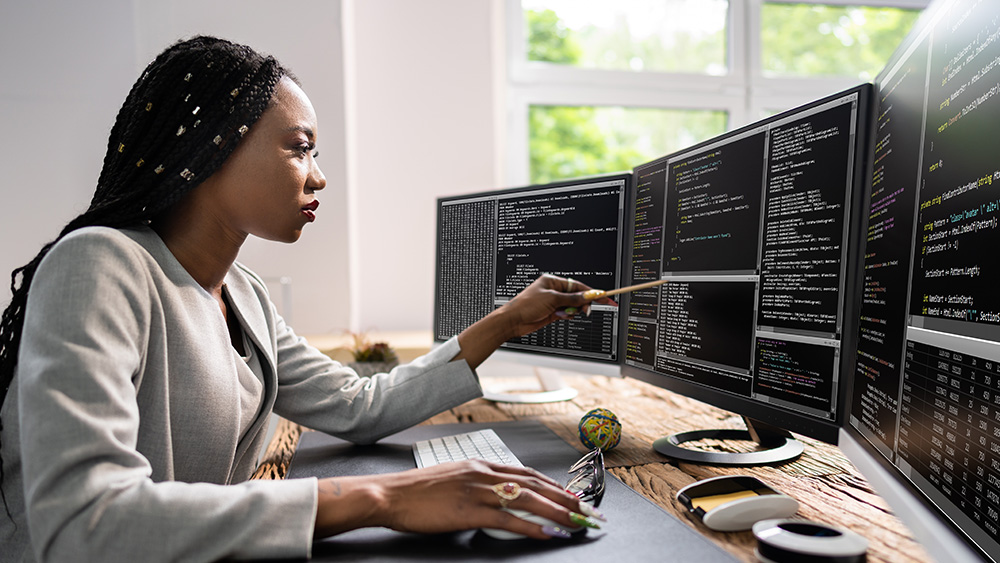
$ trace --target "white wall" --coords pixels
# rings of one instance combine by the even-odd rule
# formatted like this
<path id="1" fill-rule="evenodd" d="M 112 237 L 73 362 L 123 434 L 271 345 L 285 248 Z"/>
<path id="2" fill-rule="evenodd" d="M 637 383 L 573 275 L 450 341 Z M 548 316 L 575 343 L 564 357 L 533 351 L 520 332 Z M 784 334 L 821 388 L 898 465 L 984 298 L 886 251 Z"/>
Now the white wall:
<path id="1" fill-rule="evenodd" d="M 357 250 L 355 321 L 362 330 L 431 330 L 433 310 L 435 203 L 436 197 L 497 187 L 499 166 L 494 157 L 497 141 L 495 89 L 506 86 L 498 83 L 494 57 L 494 33 L 500 31 L 495 2 L 491 0 L 345 0 L 353 27 L 347 32 L 348 70 L 348 113 L 355 122 L 348 132 L 356 166 L 351 172 L 352 209 L 356 211 L 352 242 Z"/>
<path id="2" fill-rule="evenodd" d="M 267 280 L 287 275 L 292 281 L 291 323 L 301 334 L 339 332 L 347 329 L 350 310 L 348 279 L 348 241 L 347 234 L 343 59 L 340 1 L 306 0 L 289 3 L 266 0 L 174 0 L 167 2 L 152 0 L 136 0 L 137 47 L 143 66 L 167 45 L 179 38 L 200 34 L 211 34 L 253 46 L 256 50 L 273 55 L 297 76 L 315 107 L 319 123 L 319 162 L 328 181 L 328 187 L 317 195 L 321 203 L 317 221 L 307 226 L 300 240 L 290 245 L 252 238 L 243 247 L 239 259 Z M 281 306 L 280 289 L 271 283 L 272 298 Z"/>
<path id="3" fill-rule="evenodd" d="M 264 277 L 291 276 L 293 324 L 301 334 L 336 333 L 349 328 L 378 331 L 431 329 L 435 196 L 492 188 L 497 184 L 494 55 L 496 0 L 343 0 L 348 21 L 342 21 L 341 1 L 310 0 L 288 3 L 265 0 L 149 0 L 31 1 L 0 0 L 0 217 L 0 303 L 9 302 L 9 271 L 25 263 L 74 216 L 86 208 L 95 186 L 111 125 L 128 89 L 146 63 L 171 42 L 200 32 L 244 42 L 273 55 L 296 73 L 315 105 L 320 123 L 320 163 L 328 179 L 317 221 L 307 226 L 302 238 L 292 246 L 255 240 L 247 242 L 239 258 Z M 345 98 L 352 100 L 350 119 L 346 119 Z"/>
<path id="4" fill-rule="evenodd" d="M 0 206 L 0 304 L 9 302 L 9 272 L 32 259 L 44 243 L 52 240 L 70 219 L 85 210 L 94 191 L 113 119 L 137 74 L 132 2 L 128 0 L 105 0 L 90 3 L 43 0 L 32 2 L 1 0 L 0 9 Z"/>

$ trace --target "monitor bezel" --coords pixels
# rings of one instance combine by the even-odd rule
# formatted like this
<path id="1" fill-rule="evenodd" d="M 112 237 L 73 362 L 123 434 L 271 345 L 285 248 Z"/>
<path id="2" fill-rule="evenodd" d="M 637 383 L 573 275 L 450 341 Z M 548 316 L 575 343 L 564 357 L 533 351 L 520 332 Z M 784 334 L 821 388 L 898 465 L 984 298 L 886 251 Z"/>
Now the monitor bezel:
<path id="1" fill-rule="evenodd" d="M 869 151 L 874 136 L 870 124 L 874 115 L 872 85 L 865 83 L 773 115 L 692 146 L 637 166 L 633 170 L 633 176 L 637 177 L 638 171 L 718 142 L 855 93 L 859 96 L 854 153 L 855 164 L 849 203 L 850 207 L 845 223 L 850 226 L 846 240 L 848 261 L 844 283 L 845 295 L 851 298 L 844 302 L 836 417 L 828 420 L 694 383 L 628 363 L 623 353 L 621 374 L 709 404 L 728 411 L 812 438 L 837 445 L 840 427 L 844 424 L 848 397 L 849 379 L 852 375 L 856 352 L 857 329 L 863 273 L 860 253 L 867 223 L 864 206 L 871 166 Z M 634 231 L 630 227 L 627 232 L 627 259 L 625 272 L 631 280 L 632 251 Z M 628 200 L 627 219 L 635 214 L 635 186 L 637 182 L 633 179 L 633 187 Z M 624 350 L 627 326 L 622 326 L 620 348 Z M 620 305 L 626 308 L 625 322 L 630 301 L 627 296 Z"/>

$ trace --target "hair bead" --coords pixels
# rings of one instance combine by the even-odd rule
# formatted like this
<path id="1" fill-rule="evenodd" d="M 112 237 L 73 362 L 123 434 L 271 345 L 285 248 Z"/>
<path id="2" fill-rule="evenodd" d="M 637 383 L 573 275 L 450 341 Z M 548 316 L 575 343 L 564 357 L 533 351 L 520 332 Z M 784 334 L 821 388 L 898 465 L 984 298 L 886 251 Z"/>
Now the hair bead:
<path id="1" fill-rule="evenodd" d="M 120 143 L 118 147 L 118 152 L 121 153 L 123 152 L 125 145 L 122 143 Z"/>
<path id="2" fill-rule="evenodd" d="M 232 98 L 236 98 L 239 94 L 239 90 L 237 87 L 230 92 L 230 94 Z"/>
<path id="3" fill-rule="evenodd" d="M 192 75 L 191 73 L 187 73 L 184 78 L 185 83 L 186 82 L 189 82 L 192 77 Z"/>
<path id="4" fill-rule="evenodd" d="M 180 136 L 185 133 L 186 129 L 182 124 L 178 129 L 176 133 L 176 136 Z"/>
<path id="5" fill-rule="evenodd" d="M 197 115 L 200 110 L 200 106 L 196 106 L 196 107 L 192 112 L 193 115 Z"/>
<path id="6" fill-rule="evenodd" d="M 152 102 L 148 102 L 150 103 L 147 103 L 145 109 L 147 112 L 151 111 L 151 110 L 153 106 Z"/>
<path id="7" fill-rule="evenodd" d="M 242 136 L 248 131 L 248 126 L 244 124 L 238 129 L 238 133 Z"/>
<path id="8" fill-rule="evenodd" d="M 199 124 L 200 124 L 201 120 L 196 120 L 193 124 L 192 126 L 196 128 Z"/>
<path id="9" fill-rule="evenodd" d="M 144 159 L 141 158 L 137 161 L 136 166 L 137 168 L 142 166 L 144 163 Z"/>
<path id="10" fill-rule="evenodd" d="M 181 177 L 188 181 L 189 181 L 196 175 L 189 170 L 190 169 L 185 168 L 180 174 Z"/>
<path id="11" fill-rule="evenodd" d="M 220 145 L 222 141 L 222 137 L 219 135 L 218 135 L 213 139 L 213 143 L 216 145 Z"/>
<path id="12" fill-rule="evenodd" d="M 163 172 L 164 170 L 164 166 L 161 164 L 154 169 L 154 173 L 159 174 Z"/>

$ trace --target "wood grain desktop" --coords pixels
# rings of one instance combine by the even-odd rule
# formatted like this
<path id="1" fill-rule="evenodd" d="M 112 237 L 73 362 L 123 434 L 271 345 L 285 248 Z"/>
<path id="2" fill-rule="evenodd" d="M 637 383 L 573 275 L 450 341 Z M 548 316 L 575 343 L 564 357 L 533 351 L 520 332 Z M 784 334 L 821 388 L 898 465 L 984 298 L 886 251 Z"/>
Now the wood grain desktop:
<path id="1" fill-rule="evenodd" d="M 738 416 L 636 380 L 594 376 L 563 375 L 566 381 L 580 392 L 575 399 L 559 403 L 539 404 L 494 403 L 481 399 L 471 401 L 434 417 L 424 424 L 467 422 L 484 423 L 515 420 L 539 420 L 582 453 L 586 451 L 577 438 L 577 423 L 583 414 L 594 407 L 605 407 L 616 413 L 624 427 L 620 445 L 604 457 L 607 467 L 616 477 L 719 545 L 740 560 L 749 563 L 758 561 L 753 552 L 756 542 L 751 532 L 713 532 L 696 520 L 674 499 L 678 490 L 696 481 L 714 476 L 741 474 L 752 475 L 800 502 L 800 509 L 796 517 L 850 529 L 869 539 L 868 561 L 879 563 L 913 563 L 930 561 L 929 556 L 863 477 L 835 446 L 800 437 L 806 445 L 804 454 L 793 462 L 780 465 L 744 468 L 720 467 L 671 462 L 651 448 L 652 441 L 673 432 L 704 428 L 742 428 L 742 420 Z M 258 478 L 283 478 L 298 440 L 299 426 L 283 421 L 258 473 Z M 712 443 L 703 440 L 697 446 L 720 451 L 750 451 L 754 446 L 750 443 Z M 496 378 L 489 378 L 484 385 L 501 382 Z"/>

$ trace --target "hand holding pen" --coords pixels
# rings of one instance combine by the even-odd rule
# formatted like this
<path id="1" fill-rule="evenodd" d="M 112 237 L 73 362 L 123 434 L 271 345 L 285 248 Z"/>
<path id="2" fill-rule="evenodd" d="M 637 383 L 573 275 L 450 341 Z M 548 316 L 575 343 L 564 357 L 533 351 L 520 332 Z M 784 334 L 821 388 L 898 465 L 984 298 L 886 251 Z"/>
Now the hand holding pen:
<path id="1" fill-rule="evenodd" d="M 581 311 L 587 311 L 591 302 L 610 305 L 616 305 L 610 298 L 602 297 L 587 300 L 583 294 L 593 288 L 578 281 L 550 274 L 543 274 L 506 303 L 464 330 L 458 336 L 461 352 L 453 359 L 466 361 L 469 366 L 474 369 L 507 340 L 528 334 L 558 320 L 571 318 Z"/>
<path id="2" fill-rule="evenodd" d="M 590 289 L 583 293 L 584 299 L 588 300 L 588 305 L 583 306 L 585 312 L 589 317 L 589 303 L 601 299 L 605 299 L 611 296 L 659 286 L 668 283 L 669 280 L 663 279 L 654 281 L 642 283 L 610 290 Z M 574 315 L 580 310 L 574 307 L 569 307 L 564 310 L 570 316 Z M 570 278 L 568 282 L 574 282 Z"/>

